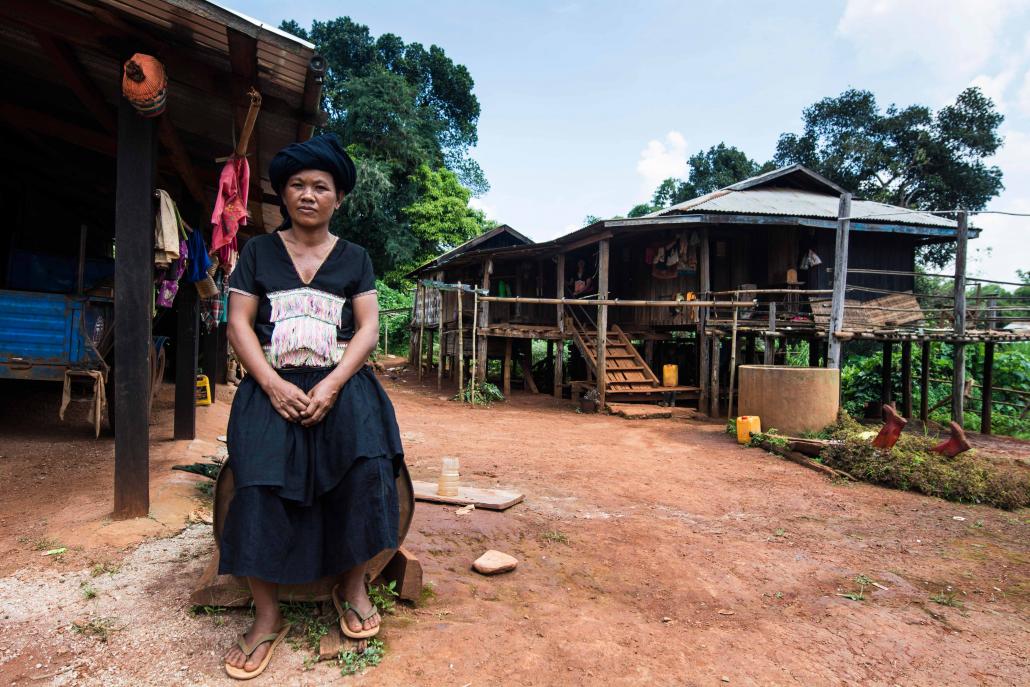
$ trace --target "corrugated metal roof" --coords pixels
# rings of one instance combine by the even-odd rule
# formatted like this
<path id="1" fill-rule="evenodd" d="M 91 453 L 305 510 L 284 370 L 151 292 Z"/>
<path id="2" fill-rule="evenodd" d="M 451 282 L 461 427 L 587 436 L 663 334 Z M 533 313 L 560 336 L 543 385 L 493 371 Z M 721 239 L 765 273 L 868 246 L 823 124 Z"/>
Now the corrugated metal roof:
<path id="1" fill-rule="evenodd" d="M 673 206 L 648 216 L 657 217 L 679 214 L 712 213 L 751 214 L 826 218 L 834 219 L 838 217 L 839 200 L 837 196 L 787 188 L 769 187 L 736 191 L 724 189 Z M 873 223 L 894 224 L 955 228 L 958 224 L 954 220 L 873 201 L 852 200 L 851 219 Z"/>

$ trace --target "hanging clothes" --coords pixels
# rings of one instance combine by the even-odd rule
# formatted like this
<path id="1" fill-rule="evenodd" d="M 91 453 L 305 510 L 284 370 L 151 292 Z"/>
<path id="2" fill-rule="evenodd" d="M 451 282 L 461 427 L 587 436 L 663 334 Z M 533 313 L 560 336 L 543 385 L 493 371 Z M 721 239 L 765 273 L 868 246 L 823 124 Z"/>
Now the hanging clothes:
<path id="1" fill-rule="evenodd" d="M 155 222 L 154 263 L 157 268 L 166 268 L 179 258 L 180 234 L 179 236 L 180 227 L 177 209 L 174 202 L 166 191 L 158 188 L 159 202 L 159 210 Z"/>
<path id="2" fill-rule="evenodd" d="M 195 283 L 207 277 L 207 270 L 211 267 L 211 262 L 201 231 L 194 230 L 189 233 L 187 241 L 190 259 L 188 263 L 186 277 L 189 282 Z"/>
<path id="3" fill-rule="evenodd" d="M 235 256 L 238 252 L 236 235 L 240 227 L 247 224 L 248 214 L 247 210 L 250 176 L 249 164 L 245 156 L 233 156 L 225 164 L 220 175 L 218 192 L 211 220 L 212 226 L 212 252 L 217 252 L 221 263 L 227 265 L 233 265 Z"/>
<path id="4" fill-rule="evenodd" d="M 157 290 L 156 301 L 158 307 L 171 308 L 179 288 L 179 282 L 185 272 L 187 260 L 189 256 L 188 244 L 186 239 L 180 239 L 180 258 L 169 267 L 164 276 L 159 282 Z"/>

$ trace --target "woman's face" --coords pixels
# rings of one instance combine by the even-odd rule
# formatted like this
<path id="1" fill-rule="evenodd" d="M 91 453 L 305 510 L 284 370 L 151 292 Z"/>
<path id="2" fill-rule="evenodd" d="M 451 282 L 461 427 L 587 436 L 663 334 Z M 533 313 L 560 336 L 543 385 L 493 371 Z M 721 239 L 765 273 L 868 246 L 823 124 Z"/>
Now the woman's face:
<path id="1" fill-rule="evenodd" d="M 323 170 L 302 170 L 289 178 L 283 190 L 283 198 L 293 225 L 302 228 L 319 228 L 328 224 L 334 211 L 338 208 L 343 199 L 343 193 L 337 193 L 332 175 Z"/>

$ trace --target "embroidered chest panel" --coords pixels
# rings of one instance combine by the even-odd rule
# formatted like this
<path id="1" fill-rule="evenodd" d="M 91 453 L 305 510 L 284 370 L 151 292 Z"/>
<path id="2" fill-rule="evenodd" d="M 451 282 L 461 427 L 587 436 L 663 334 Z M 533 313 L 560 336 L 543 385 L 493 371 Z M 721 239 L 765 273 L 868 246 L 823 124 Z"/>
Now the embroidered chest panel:
<path id="1" fill-rule="evenodd" d="M 266 356 L 273 367 L 298 366 L 331 366 L 337 364 L 342 356 L 343 348 L 337 345 L 337 329 L 340 325 L 346 298 L 308 287 L 267 293 L 271 308 L 270 321 L 274 326 L 270 344 L 266 348 Z"/>

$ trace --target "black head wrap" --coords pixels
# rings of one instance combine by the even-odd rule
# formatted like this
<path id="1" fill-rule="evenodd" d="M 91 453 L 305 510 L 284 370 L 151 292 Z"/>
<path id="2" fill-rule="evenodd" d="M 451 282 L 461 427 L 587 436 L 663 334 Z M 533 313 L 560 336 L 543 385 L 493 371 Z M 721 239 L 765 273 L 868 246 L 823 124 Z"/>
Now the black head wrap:
<path id="1" fill-rule="evenodd" d="M 282 189 L 291 176 L 303 170 L 321 170 L 332 174 L 337 191 L 349 194 L 354 188 L 356 181 L 356 169 L 354 163 L 334 134 L 325 134 L 311 138 L 308 142 L 290 144 L 278 152 L 273 158 L 269 167 L 269 178 L 274 191 L 280 196 L 280 210 L 285 222 L 281 228 L 288 228 L 291 224 L 285 204 L 282 200 Z"/>

